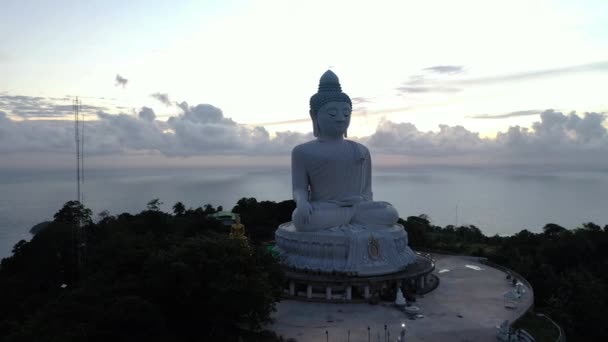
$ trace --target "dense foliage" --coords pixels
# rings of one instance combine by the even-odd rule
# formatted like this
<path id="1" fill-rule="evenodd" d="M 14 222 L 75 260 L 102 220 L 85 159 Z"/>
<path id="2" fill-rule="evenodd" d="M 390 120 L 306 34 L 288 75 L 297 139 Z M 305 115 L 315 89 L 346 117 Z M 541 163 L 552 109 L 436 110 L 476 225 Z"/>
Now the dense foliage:
<path id="1" fill-rule="evenodd" d="M 169 341 L 234 340 L 246 333 L 243 328 L 258 327 L 267 321 L 280 295 L 284 279 L 277 261 L 261 247 L 273 238 L 276 226 L 290 220 L 295 205 L 293 201 L 273 202 L 243 197 L 231 211 L 240 214 L 249 238 L 249 247 L 237 240 L 227 239 L 228 228 L 208 216 L 223 209 L 209 205 L 189 210 L 180 202 L 174 205 L 172 214 L 160 212 L 160 200 L 152 199 L 142 213 L 112 216 L 107 212 L 100 213 L 98 222 L 93 222 L 90 211 L 77 202 L 68 202 L 55 216 L 54 221 L 37 226 L 30 242 L 21 241 L 15 245 L 12 256 L 3 260 L 0 267 L 0 339 L 11 341 L 139 341 Z M 476 226 L 442 227 L 432 225 L 428 216 L 422 215 L 400 220 L 408 233 L 411 246 L 416 249 L 482 256 L 517 271 L 535 287 L 535 310 L 548 314 L 564 328 L 570 341 L 608 341 L 608 326 L 604 324 L 608 313 L 608 226 L 601 227 L 590 222 L 572 230 L 548 223 L 540 234 L 524 230 L 510 237 L 486 236 Z M 80 224 L 85 228 L 75 229 Z"/>
<path id="2" fill-rule="evenodd" d="M 271 201 L 263 201 L 259 202 L 254 198 L 241 198 L 231 212 L 238 213 L 241 217 L 242 222 L 246 223 L 249 237 L 255 241 L 261 242 L 266 241 L 273 240 L 275 230 L 280 224 L 291 221 L 291 215 L 296 206 L 293 200 L 282 201 L 278 203 Z"/>
<path id="3" fill-rule="evenodd" d="M 411 217 L 401 222 L 405 227 L 410 238 L 410 245 L 415 248 L 488 257 L 492 261 L 515 270 L 529 281 L 535 290 L 535 310 L 548 314 L 564 328 L 569 341 L 608 341 L 608 327 L 605 323 L 608 316 L 608 225 L 602 228 L 594 223 L 587 223 L 578 228 L 571 230 L 555 224 L 544 225 L 542 233 L 533 233 L 527 230 L 523 230 L 513 236 L 505 237 L 496 236 L 486 237 L 476 226 L 448 226 L 444 228 L 432 225 L 427 216 Z"/>
<path id="4" fill-rule="evenodd" d="M 55 220 L 38 230 L 30 242 L 21 241 L 15 245 L 12 256 L 2 260 L 0 271 L 0 340 L 13 341 L 172 341 L 236 340 L 251 328 L 257 328 L 268 320 L 281 293 L 284 280 L 279 265 L 273 256 L 260 247 L 227 238 L 228 228 L 206 216 L 218 210 L 210 206 L 186 210 L 182 203 L 174 205 L 174 215 L 159 211 L 160 202 L 156 199 L 149 202 L 146 210 L 136 215 L 125 213 L 115 217 L 104 211 L 97 223 L 92 223 L 90 211 L 77 202 L 68 202 L 55 216 Z"/>

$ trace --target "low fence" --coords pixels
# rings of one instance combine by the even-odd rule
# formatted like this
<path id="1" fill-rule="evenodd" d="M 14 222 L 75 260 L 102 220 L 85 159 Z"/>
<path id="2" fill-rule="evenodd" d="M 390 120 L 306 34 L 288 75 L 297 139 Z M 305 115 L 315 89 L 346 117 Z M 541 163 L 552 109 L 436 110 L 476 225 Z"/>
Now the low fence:
<path id="1" fill-rule="evenodd" d="M 532 285 L 522 276 L 518 273 L 508 268 L 490 261 L 486 258 L 481 257 L 477 259 L 481 263 L 486 265 L 500 270 L 516 278 L 521 282 L 528 288 L 533 299 L 534 299 L 534 292 Z M 534 301 L 532 300 L 529 305 L 524 312 L 532 311 L 534 308 Z M 514 324 L 517 320 L 513 322 Z"/>
<path id="2" fill-rule="evenodd" d="M 510 274 L 511 276 L 516 278 L 520 281 L 531 291 L 531 295 L 533 296 L 533 288 L 531 284 L 522 276 L 518 273 L 508 268 L 490 261 L 486 258 L 479 258 L 479 262 L 491 267 L 501 270 L 506 273 Z M 544 314 L 540 313 L 534 313 L 534 301 L 532 301 L 529 307 L 524 312 L 534 314 L 543 317 L 549 320 L 555 327 L 559 333 L 558 337 L 554 342 L 566 342 L 566 336 L 564 330 L 554 321 L 548 316 Z M 511 324 L 514 324 L 521 319 L 525 315 L 521 315 L 518 319 L 514 320 Z"/>

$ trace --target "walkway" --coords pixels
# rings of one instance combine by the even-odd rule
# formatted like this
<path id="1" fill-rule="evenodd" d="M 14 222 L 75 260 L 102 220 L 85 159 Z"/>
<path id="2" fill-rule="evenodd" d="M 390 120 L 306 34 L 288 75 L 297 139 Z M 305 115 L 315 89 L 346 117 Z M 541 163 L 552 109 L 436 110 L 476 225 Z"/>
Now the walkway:
<path id="1" fill-rule="evenodd" d="M 422 298 L 418 298 L 415 304 L 421 308 L 424 318 L 415 320 L 410 320 L 390 304 L 371 305 L 367 304 L 337 304 L 311 303 L 288 300 L 280 302 L 274 315 L 275 321 L 269 328 L 285 338 L 295 338 L 298 342 L 326 341 L 326 330 L 330 341 L 346 341 L 350 330 L 350 341 L 368 341 L 368 325 L 370 329 L 371 341 L 384 341 L 384 327 L 386 323 L 391 342 L 395 341 L 400 333 L 402 322 L 407 326 L 406 341 L 496 341 L 496 326 L 506 320 L 512 321 L 522 315 L 531 304 L 533 300 L 531 293 L 523 296 L 516 309 L 507 309 L 502 294 L 514 288 L 505 279 L 505 273 L 482 264 L 471 258 L 456 256 L 437 256 L 435 274 L 440 277 L 439 287 Z"/>

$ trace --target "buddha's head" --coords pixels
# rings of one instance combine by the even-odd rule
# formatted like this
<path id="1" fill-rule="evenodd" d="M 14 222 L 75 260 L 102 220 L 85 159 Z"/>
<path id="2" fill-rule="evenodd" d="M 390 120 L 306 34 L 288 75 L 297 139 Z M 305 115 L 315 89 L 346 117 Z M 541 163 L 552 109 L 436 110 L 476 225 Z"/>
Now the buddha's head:
<path id="1" fill-rule="evenodd" d="M 311 97 L 310 102 L 310 115 L 313 122 L 313 133 L 315 137 L 328 138 L 338 138 L 347 135 L 347 131 L 350 121 L 350 117 L 352 110 L 352 104 L 351 100 L 347 94 L 343 93 L 337 75 L 328 69 L 322 76 L 320 80 L 318 92 Z"/>

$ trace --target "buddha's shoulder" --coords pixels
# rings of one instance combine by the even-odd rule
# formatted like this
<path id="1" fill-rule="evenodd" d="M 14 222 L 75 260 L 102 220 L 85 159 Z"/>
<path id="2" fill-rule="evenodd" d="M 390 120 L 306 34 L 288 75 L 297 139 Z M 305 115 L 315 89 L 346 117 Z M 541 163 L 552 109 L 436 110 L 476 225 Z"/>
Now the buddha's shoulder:
<path id="1" fill-rule="evenodd" d="M 364 145 L 354 141 L 350 140 L 344 140 L 352 144 L 367 154 L 369 154 L 369 152 L 368 148 Z"/>
<path id="2" fill-rule="evenodd" d="M 317 140 L 313 140 L 308 142 L 295 146 L 292 151 L 292 155 L 301 155 L 316 154 L 320 151 L 327 150 L 322 145 L 324 144 Z M 370 154 L 368 148 L 362 144 L 354 141 L 345 139 L 341 142 L 344 144 L 348 144 L 354 146 L 366 154 Z"/>
<path id="3" fill-rule="evenodd" d="M 317 140 L 312 140 L 305 143 L 300 144 L 296 146 L 292 149 L 292 155 L 299 155 L 312 153 L 320 148 L 320 142 Z"/>

